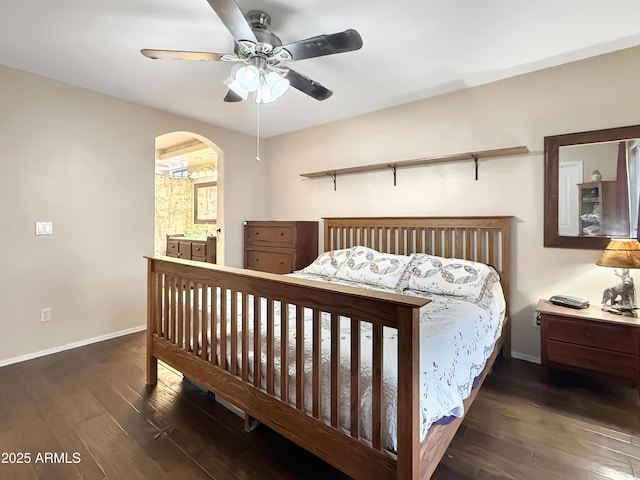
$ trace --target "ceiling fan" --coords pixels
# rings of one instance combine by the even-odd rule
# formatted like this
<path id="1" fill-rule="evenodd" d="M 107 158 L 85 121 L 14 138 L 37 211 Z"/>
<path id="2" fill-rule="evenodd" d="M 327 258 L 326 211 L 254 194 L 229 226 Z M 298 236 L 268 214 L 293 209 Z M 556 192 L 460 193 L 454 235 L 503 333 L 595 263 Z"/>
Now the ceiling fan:
<path id="1" fill-rule="evenodd" d="M 207 52 L 144 49 L 140 52 L 150 59 L 167 59 L 234 62 L 238 65 L 232 70 L 232 78 L 225 82 L 230 88 L 224 99 L 225 102 L 236 102 L 247 99 L 250 93 L 255 92 L 256 103 L 268 103 L 280 97 L 291 86 L 317 100 L 325 100 L 331 96 L 333 92 L 314 80 L 288 67 L 288 63 L 299 60 L 357 50 L 362 47 L 362 39 L 358 32 L 352 29 L 328 35 L 319 35 L 295 42 L 283 45 L 279 37 L 268 29 L 272 19 L 266 12 L 259 10 L 249 11 L 245 17 L 234 0 L 207 0 L 210 5 L 234 38 L 235 46 L 233 54 L 226 54 Z"/>

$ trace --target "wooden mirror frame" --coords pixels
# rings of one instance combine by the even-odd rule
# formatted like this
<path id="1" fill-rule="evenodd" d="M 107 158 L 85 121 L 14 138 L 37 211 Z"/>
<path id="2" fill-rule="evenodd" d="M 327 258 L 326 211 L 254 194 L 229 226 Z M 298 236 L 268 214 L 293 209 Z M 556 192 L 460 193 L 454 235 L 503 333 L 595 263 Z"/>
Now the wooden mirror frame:
<path id="1" fill-rule="evenodd" d="M 559 171 L 559 147 L 566 146 L 627 140 L 634 138 L 640 138 L 640 125 L 629 126 L 544 137 L 545 169 L 544 208 L 544 247 L 578 248 L 603 250 L 609 242 L 609 237 L 603 237 L 560 236 L 558 229 L 558 193 Z"/>
<path id="2" fill-rule="evenodd" d="M 194 224 L 213 224 L 218 222 L 216 218 L 211 219 L 205 218 L 200 218 L 198 211 L 198 190 L 202 188 L 217 187 L 217 181 L 212 182 L 196 183 L 193 185 L 194 189 L 193 208 Z"/>

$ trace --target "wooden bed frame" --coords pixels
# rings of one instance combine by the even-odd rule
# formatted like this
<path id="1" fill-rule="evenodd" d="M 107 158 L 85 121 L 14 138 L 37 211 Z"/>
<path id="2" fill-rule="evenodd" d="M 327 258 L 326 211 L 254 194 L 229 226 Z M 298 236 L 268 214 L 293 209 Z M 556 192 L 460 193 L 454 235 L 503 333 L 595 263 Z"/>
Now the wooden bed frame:
<path id="1" fill-rule="evenodd" d="M 424 299 L 328 284 L 267 273 L 162 257 L 148 257 L 147 385 L 157 384 L 157 360 L 165 362 L 269 427 L 356 479 L 429 479 L 463 419 L 459 417 L 447 425 L 432 425 L 424 441 L 420 443 L 419 378 L 419 308 L 429 301 Z M 467 412 L 504 343 L 503 356 L 510 356 L 510 326 L 508 310 L 510 270 L 510 217 L 482 217 L 324 218 L 324 251 L 363 245 L 388 253 L 405 254 L 419 252 L 473 260 L 493 265 L 499 271 L 507 302 L 507 317 L 503 331 L 474 389 L 464 403 Z M 373 328 L 371 440 L 360 439 L 361 414 L 359 400 L 341 407 L 350 409 L 351 429 L 340 428 L 338 421 L 340 408 L 339 375 L 339 316 L 351 318 L 351 357 L 360 359 L 360 329 L 363 322 L 371 323 Z M 304 351 L 303 340 L 296 343 L 295 365 L 289 365 L 289 356 L 280 354 L 280 393 L 275 387 L 274 322 L 274 303 L 295 305 L 295 315 L 289 315 L 290 308 L 282 308 L 284 317 L 280 333 L 283 345 L 289 342 L 289 326 L 299 332 L 303 329 L 303 309 L 313 310 L 312 353 L 312 412 L 304 411 Z M 382 327 L 398 329 L 397 455 L 385 449 L 382 440 Z M 320 312 L 329 312 L 331 320 L 330 392 L 321 395 Z M 360 398 L 360 361 L 350 361 L 350 398 Z M 266 351 L 262 356 L 260 341 L 249 342 L 249 321 L 266 328 Z M 290 380 L 287 374 L 290 367 L 296 371 L 296 402 L 289 404 Z M 253 302 L 253 320 L 249 314 L 249 297 L 267 299 L 266 313 Z M 321 399 L 330 398 L 330 419 L 321 420 Z M 225 329 L 216 330 L 217 316 L 230 319 L 230 339 Z M 232 301 L 228 312 L 227 302 L 217 302 L 216 296 L 209 291 L 241 299 L 241 303 Z M 249 375 L 249 357 L 253 351 L 253 371 L 258 375 Z M 222 360 L 230 353 L 230 361 L 218 362 L 217 349 Z"/>

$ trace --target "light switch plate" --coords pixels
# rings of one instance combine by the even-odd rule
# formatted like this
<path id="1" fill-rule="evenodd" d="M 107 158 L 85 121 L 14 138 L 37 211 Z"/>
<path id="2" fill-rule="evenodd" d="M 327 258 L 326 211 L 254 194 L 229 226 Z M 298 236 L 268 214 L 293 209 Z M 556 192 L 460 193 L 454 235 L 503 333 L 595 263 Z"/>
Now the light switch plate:
<path id="1" fill-rule="evenodd" d="M 37 235 L 52 235 L 53 233 L 52 222 L 36 222 L 35 233 Z"/>

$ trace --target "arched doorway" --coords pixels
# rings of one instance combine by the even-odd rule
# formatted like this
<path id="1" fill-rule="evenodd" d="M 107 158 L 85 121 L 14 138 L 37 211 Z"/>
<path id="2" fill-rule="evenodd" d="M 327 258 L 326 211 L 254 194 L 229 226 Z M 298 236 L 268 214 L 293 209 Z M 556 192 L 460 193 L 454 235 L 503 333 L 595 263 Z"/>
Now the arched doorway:
<path id="1" fill-rule="evenodd" d="M 165 255 L 168 235 L 183 234 L 192 238 L 205 238 L 212 235 L 217 236 L 217 263 L 224 264 L 224 171 L 223 152 L 215 143 L 203 136 L 190 132 L 181 131 L 163 134 L 155 138 L 155 187 L 154 230 L 154 255 Z"/>

